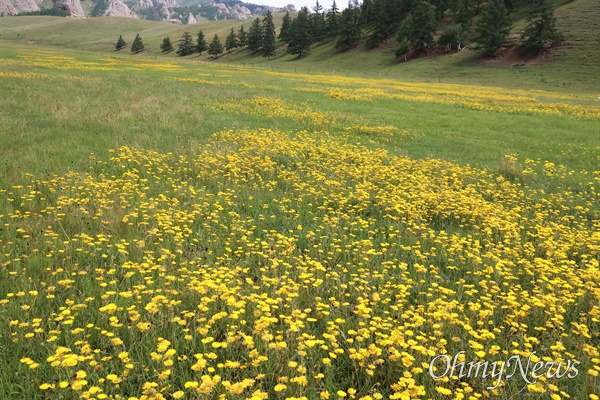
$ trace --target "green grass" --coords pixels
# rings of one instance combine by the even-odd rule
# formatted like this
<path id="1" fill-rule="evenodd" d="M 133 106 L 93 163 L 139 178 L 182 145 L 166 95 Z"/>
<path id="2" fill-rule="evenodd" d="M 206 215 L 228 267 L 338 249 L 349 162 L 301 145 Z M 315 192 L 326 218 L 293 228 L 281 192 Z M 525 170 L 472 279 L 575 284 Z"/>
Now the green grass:
<path id="1" fill-rule="evenodd" d="M 26 166 L 37 171 L 46 170 L 49 165 L 61 171 L 75 166 L 91 152 L 104 153 L 110 148 L 133 144 L 164 151 L 171 151 L 180 145 L 178 137 L 185 133 L 198 141 L 223 128 L 259 127 L 268 122 L 270 127 L 287 129 L 295 127 L 293 121 L 274 121 L 248 116 L 238 117 L 216 113 L 209 108 L 214 102 L 254 96 L 280 97 L 297 102 L 307 101 L 317 110 L 327 110 L 357 116 L 369 115 L 368 120 L 381 125 L 391 125 L 416 132 L 416 137 L 409 142 L 384 144 L 391 152 L 418 158 L 431 157 L 493 169 L 505 154 L 517 154 L 521 157 L 540 158 L 564 163 L 571 169 L 591 168 L 595 160 L 568 153 L 574 145 L 592 149 L 598 142 L 597 122 L 565 118 L 558 116 L 514 115 L 508 118 L 504 114 L 463 110 L 451 105 L 420 103 L 404 103 L 391 100 L 375 100 L 370 102 L 334 101 L 323 96 L 300 91 L 306 84 L 301 74 L 267 74 L 251 68 L 229 70 L 226 65 L 185 62 L 178 62 L 182 70 L 169 75 L 154 71 L 124 71 L 116 75 L 111 72 L 96 72 L 93 81 L 67 81 L 38 79 L 24 88 L 22 80 L 5 80 L 3 104 L 0 121 L 11 135 L 1 144 L 6 156 L 2 167 L 6 181 L 13 179 L 15 171 Z M 219 72 L 213 73 L 210 79 L 216 82 L 227 80 L 232 84 L 208 87 L 192 83 L 170 81 L 171 77 L 193 77 L 197 71 L 203 74 L 216 68 Z M 76 57 L 85 62 L 94 62 L 99 56 L 95 53 L 61 50 L 61 54 Z M 13 58 L 17 53 L 26 54 L 18 45 L 11 44 L 2 48 L 2 57 Z M 61 72 L 39 66 L 31 71 L 61 76 Z M 142 60 L 145 58 L 117 54 L 115 60 Z M 243 81 L 260 87 L 248 88 L 236 86 Z M 581 104 L 595 104 L 583 99 Z"/>
<path id="2" fill-rule="evenodd" d="M 269 398 L 318 397 L 320 393 L 357 390 L 357 398 L 378 392 L 388 399 L 414 357 L 413 368 L 431 361 L 417 346 L 450 354 L 466 349 L 470 358 L 476 355 L 470 340 L 481 341 L 490 361 L 506 359 L 513 350 L 530 351 L 529 340 L 540 356 L 581 360 L 577 379 L 550 381 L 579 400 L 598 393 L 597 356 L 600 311 L 598 279 L 598 192 L 599 108 L 590 87 L 576 82 L 546 92 L 448 84 L 450 76 L 412 85 L 388 77 L 425 78 L 433 62 L 455 63 L 452 57 L 388 66 L 390 75 L 377 76 L 386 54 L 355 51 L 355 55 L 374 56 L 363 75 L 349 65 L 352 54 L 332 56 L 324 45 L 304 60 L 259 60 L 240 52 L 211 63 L 203 57 L 158 56 L 155 50 L 162 36 L 182 33 L 188 27 L 116 18 L 81 20 L 22 17 L 0 25 L 0 281 L 0 399 L 79 398 L 69 388 L 43 392 L 40 384 L 65 382 L 73 387 L 79 369 L 108 395 L 141 396 L 144 382 L 159 382 L 167 399 L 209 371 L 193 372 L 194 354 L 216 354 L 207 364 L 232 383 L 263 375 L 239 400 L 260 388 Z M 497 393 L 486 391 L 482 380 L 468 380 L 474 391 L 496 399 L 547 399 L 556 389 L 544 386 L 542 395 L 527 391 L 516 377 Z M 513 70 L 466 63 L 465 82 L 519 87 L 519 80 L 508 82 Z M 122 29 L 128 37 L 139 30 L 152 51 L 136 56 L 111 51 L 110 43 Z M 98 353 L 74 366 L 51 367 L 49 359 L 61 345 L 83 354 L 87 345 Z M 429 398 L 440 399 L 436 386 L 461 390 L 463 384 L 436 382 L 415 368 L 412 376 Z M 178 352 L 167 378 L 158 378 L 169 366 L 151 358 L 162 337 Z M 374 376 L 349 355 L 372 343 L 383 355 L 368 357 Z M 332 328 L 328 351 L 317 345 L 300 354 L 301 332 L 320 340 Z M 281 392 L 274 392 L 278 377 L 307 376 L 308 386 L 291 383 Z M 254 366 L 241 334 L 254 338 L 254 349 L 269 359 Z M 279 318 L 263 332 L 252 331 L 267 315 Z M 230 23 L 206 24 L 205 33 L 226 32 Z M 374 330 L 363 343 L 356 333 L 369 324 Z M 288 347 L 274 351 L 265 332 Z M 219 367 L 229 360 L 244 363 L 245 369 Z M 234 340 L 225 348 L 213 348 L 209 341 Z M 385 345 L 381 335 L 393 334 L 397 343 Z M 118 385 L 105 381 L 111 373 L 123 381 Z M 529 88 L 553 89 L 552 84 L 530 84 Z M 139 321 L 150 324 L 145 334 L 135 326 Z M 118 358 L 124 351 L 131 360 L 131 368 Z M 563 65 L 574 74 L 574 57 Z M 291 366 L 290 360 L 308 369 L 305 373 Z M 336 345 L 341 352 L 335 359 L 329 353 Z M 392 348 L 406 353 L 396 360 Z M 161 305 L 161 295 L 175 303 Z M 27 358 L 41 365 L 30 369 Z M 35 36 L 38 45 L 23 44 Z M 214 397 L 227 391 L 221 384 Z"/>
<path id="3" fill-rule="evenodd" d="M 332 42 L 313 46 L 309 55 L 301 59 L 285 54 L 285 46 L 280 44 L 278 55 L 268 60 L 260 56 L 252 55 L 246 50 L 238 50 L 215 61 L 227 64 L 233 63 L 268 70 L 282 70 L 303 73 L 320 73 L 420 81 L 552 90 L 566 92 L 598 94 L 600 70 L 600 57 L 597 47 L 600 36 L 598 30 L 592 28 L 600 16 L 597 2 L 590 0 L 579 0 L 570 3 L 559 2 L 556 12 L 558 29 L 564 34 L 565 41 L 537 63 L 524 66 L 502 65 L 488 65 L 479 59 L 477 52 L 466 50 L 449 55 L 417 60 L 398 64 L 394 58 L 394 51 L 397 44 L 393 37 L 377 50 L 365 50 L 362 44 L 356 49 L 341 53 L 335 50 Z M 178 26 L 169 23 L 121 18 L 90 18 L 81 20 L 47 17 L 17 17 L 3 19 L 0 28 L 0 43 L 6 41 L 24 44 L 29 40 L 36 40 L 40 44 L 95 51 L 114 52 L 114 44 L 120 33 L 130 45 L 137 32 L 141 35 L 150 55 L 157 57 L 175 57 L 175 52 L 165 56 L 160 53 L 160 43 L 166 35 L 175 43 L 186 30 L 194 34 L 201 28 L 209 40 L 216 33 L 224 40 L 232 26 L 237 30 L 243 24 L 247 31 L 251 21 L 223 21 L 205 22 L 190 26 Z M 515 23 L 514 34 L 524 27 L 524 8 L 520 7 L 514 15 Z M 207 55 L 192 55 L 185 59 L 215 62 Z M 282 14 L 275 14 L 274 19 L 276 26 L 280 26 Z M 127 48 L 120 53 L 129 53 Z"/>

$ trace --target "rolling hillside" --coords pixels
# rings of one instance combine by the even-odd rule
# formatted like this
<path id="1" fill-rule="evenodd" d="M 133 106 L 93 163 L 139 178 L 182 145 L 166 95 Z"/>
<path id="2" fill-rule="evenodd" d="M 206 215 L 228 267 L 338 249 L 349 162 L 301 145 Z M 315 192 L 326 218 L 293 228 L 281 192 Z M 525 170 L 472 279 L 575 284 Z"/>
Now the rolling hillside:
<path id="1" fill-rule="evenodd" d="M 248 67 L 309 73 L 315 72 L 370 77 L 395 78 L 404 80 L 449 83 L 465 83 L 483 85 L 596 93 L 600 87 L 600 53 L 597 45 L 600 40 L 598 25 L 600 18 L 600 3 L 594 0 L 577 0 L 560 6 L 556 10 L 558 28 L 564 35 L 564 42 L 548 54 L 535 60 L 525 62 L 521 60 L 480 60 L 476 52 L 467 50 L 452 54 L 414 60 L 404 63 L 397 63 L 394 56 L 394 50 L 398 43 L 393 38 L 376 50 L 366 50 L 362 44 L 356 49 L 341 53 L 335 50 L 332 41 L 313 46 L 309 55 L 301 59 L 285 53 L 285 46 L 281 42 L 277 55 L 269 60 L 246 50 L 238 50 L 214 60 L 207 55 L 189 55 L 185 60 L 236 63 Z M 243 24 L 247 30 L 251 22 L 234 20 L 206 22 L 195 25 L 178 26 L 169 23 L 125 18 L 94 18 L 75 20 L 57 17 L 12 17 L 2 19 L 0 26 L 0 46 L 19 45 L 58 46 L 75 49 L 108 52 L 127 57 L 131 56 L 126 49 L 118 53 L 114 53 L 114 42 L 121 33 L 129 45 L 137 32 L 141 35 L 148 50 L 143 56 L 176 58 L 175 52 L 164 56 L 159 50 L 160 42 L 165 36 L 169 36 L 176 46 L 177 41 L 186 30 L 194 35 L 202 28 L 208 40 L 217 33 L 223 40 L 232 27 L 237 30 Z M 514 23 L 513 33 L 517 33 L 524 27 L 524 20 L 519 20 Z M 283 14 L 276 14 L 274 18 L 276 26 L 280 25 Z M 513 16 L 522 18 L 525 14 L 518 9 Z"/>

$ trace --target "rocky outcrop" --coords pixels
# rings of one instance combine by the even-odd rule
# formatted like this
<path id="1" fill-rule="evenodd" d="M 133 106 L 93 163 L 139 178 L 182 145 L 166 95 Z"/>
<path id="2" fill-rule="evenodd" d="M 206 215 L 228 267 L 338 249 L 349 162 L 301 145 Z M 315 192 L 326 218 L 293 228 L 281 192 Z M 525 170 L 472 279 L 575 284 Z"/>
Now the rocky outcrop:
<path id="1" fill-rule="evenodd" d="M 192 13 L 189 13 L 186 20 L 186 24 L 196 24 L 198 22 L 195 17 L 194 17 Z"/>
<path id="2" fill-rule="evenodd" d="M 168 20 L 170 17 L 170 12 L 168 6 L 164 3 L 160 3 L 155 6 L 157 15 L 163 20 Z"/>
<path id="3" fill-rule="evenodd" d="M 252 13 L 248 8 L 236 4 L 232 7 L 230 8 L 229 13 L 230 18 L 242 20 L 245 19 L 252 19 L 253 17 Z"/>
<path id="4" fill-rule="evenodd" d="M 106 9 L 101 16 L 109 16 L 126 17 L 133 18 L 134 16 L 130 9 L 120 0 L 108 0 Z"/>
<path id="5" fill-rule="evenodd" d="M 54 8 L 62 9 L 68 12 L 70 17 L 75 18 L 85 18 L 86 16 L 84 11 L 79 0 L 57 0 L 54 4 Z"/>
<path id="6" fill-rule="evenodd" d="M 225 19 L 252 19 L 254 16 L 250 10 L 246 7 L 237 4 L 231 7 L 226 4 L 222 3 L 209 3 L 208 5 L 217 8 L 217 16 L 215 16 L 215 19 L 223 19 L 219 17 L 225 17 Z M 255 11 L 255 14 L 263 15 L 263 9 L 258 7 Z M 273 7 L 274 10 L 280 10 L 274 7 Z"/>
<path id="7" fill-rule="evenodd" d="M 17 15 L 19 12 L 10 0 L 0 0 L 0 16 L 4 16 Z"/>
<path id="8" fill-rule="evenodd" d="M 22 12 L 28 12 L 39 11 L 40 9 L 38 5 L 35 0 L 0 0 L 0 15 L 16 15 Z"/>
<path id="9" fill-rule="evenodd" d="M 101 16 L 107 16 L 126 17 L 133 18 L 134 16 L 129 8 L 120 0 L 108 0 L 106 9 Z"/>
<path id="10" fill-rule="evenodd" d="M 184 24 L 180 21 L 182 20 L 176 19 L 167 19 L 166 22 L 172 23 L 178 25 L 182 25 Z"/>
<path id="11" fill-rule="evenodd" d="M 170 8 L 175 7 L 178 5 L 178 0 L 156 0 L 156 2 L 160 4 L 164 4 L 168 7 Z"/>

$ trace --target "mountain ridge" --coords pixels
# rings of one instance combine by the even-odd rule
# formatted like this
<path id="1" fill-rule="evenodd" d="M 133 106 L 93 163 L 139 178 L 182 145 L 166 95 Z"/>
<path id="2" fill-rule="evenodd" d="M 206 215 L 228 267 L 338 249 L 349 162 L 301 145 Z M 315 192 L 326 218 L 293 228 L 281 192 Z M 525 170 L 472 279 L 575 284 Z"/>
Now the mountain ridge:
<path id="1" fill-rule="evenodd" d="M 295 6 L 291 3 L 284 7 L 274 7 L 233 0 L 206 0 L 193 3 L 187 0 L 92 0 L 92 9 L 86 13 L 80 0 L 54 0 L 50 8 L 43 6 L 45 0 L 0 0 L 0 16 L 15 16 L 24 13 L 31 14 L 48 12 L 52 9 L 63 10 L 72 18 L 101 17 L 123 17 L 174 22 L 178 20 L 183 24 L 193 24 L 201 20 L 223 20 L 227 19 L 244 20 L 264 15 L 267 11 L 276 12 L 296 12 Z"/>

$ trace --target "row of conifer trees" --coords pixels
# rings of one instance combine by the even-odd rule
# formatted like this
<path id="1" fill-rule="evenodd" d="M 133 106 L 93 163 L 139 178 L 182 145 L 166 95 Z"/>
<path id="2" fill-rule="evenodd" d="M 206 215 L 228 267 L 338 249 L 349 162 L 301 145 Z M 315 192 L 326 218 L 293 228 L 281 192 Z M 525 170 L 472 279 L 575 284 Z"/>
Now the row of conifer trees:
<path id="1" fill-rule="evenodd" d="M 287 53 L 303 56 L 309 52 L 312 45 L 331 41 L 335 41 L 335 47 L 342 51 L 355 47 L 363 40 L 367 48 L 374 48 L 391 39 L 397 39 L 396 57 L 422 53 L 435 46 L 444 46 L 446 50 L 459 49 L 471 42 L 486 55 L 491 55 L 507 43 L 512 24 L 510 14 L 516 0 L 490 0 L 486 3 L 482 0 L 364 0 L 359 5 L 358 0 L 351 0 L 347 8 L 340 12 L 335 1 L 326 13 L 317 0 L 312 13 L 304 6 L 293 19 L 288 12 L 284 17 L 278 35 L 270 11 L 262 19 L 255 18 L 247 32 L 242 25 L 237 31 L 232 28 L 223 45 L 217 34 L 208 45 L 202 31 L 198 32 L 195 42 L 189 32 L 185 32 L 178 44 L 177 54 L 181 56 L 205 52 L 214 56 L 240 48 L 247 48 L 254 53 L 261 53 L 265 58 L 276 55 L 279 40 L 285 44 Z M 534 54 L 561 38 L 555 27 L 556 22 L 550 0 L 525 0 L 531 2 L 527 19 L 528 23 L 521 36 L 521 45 L 524 50 Z M 174 51 L 170 38 L 165 37 L 160 48 L 164 52 Z M 132 48 L 133 53 L 143 50 L 143 44 L 138 34 Z M 117 50 L 126 46 L 120 36 Z M 436 38 L 436 32 L 441 30 L 440 36 Z"/>

